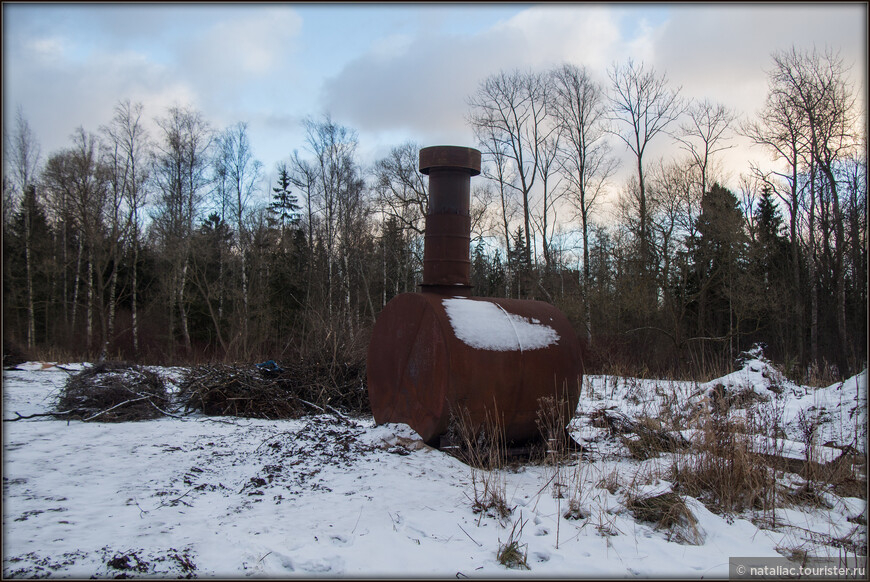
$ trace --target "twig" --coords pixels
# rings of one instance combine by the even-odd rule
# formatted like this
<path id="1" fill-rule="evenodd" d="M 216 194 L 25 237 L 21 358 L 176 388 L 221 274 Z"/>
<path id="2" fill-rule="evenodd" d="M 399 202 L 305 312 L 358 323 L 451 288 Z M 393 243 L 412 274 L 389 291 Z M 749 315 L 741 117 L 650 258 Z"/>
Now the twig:
<path id="1" fill-rule="evenodd" d="M 167 412 L 159 408 L 153 401 L 149 400 L 149 403 L 159 412 L 167 416 L 178 419 L 185 420 L 183 417 L 178 415 Z M 148 398 L 147 396 L 144 398 Z"/>
<path id="2" fill-rule="evenodd" d="M 163 502 L 154 509 L 157 509 L 167 506 L 176 502 L 180 501 L 196 488 L 192 487 L 182 495 L 176 498 L 171 500 L 167 503 L 168 502 Z M 187 502 L 181 502 L 190 507 L 192 507 Z"/>
<path id="3" fill-rule="evenodd" d="M 458 527 L 479 547 L 482 547 L 482 544 L 473 539 L 463 527 L 457 523 Z"/>
<path id="4" fill-rule="evenodd" d="M 353 535 L 359 523 L 363 511 L 363 507 L 361 507 L 360 513 L 357 520 L 355 525 L 351 533 Z"/>
<path id="5" fill-rule="evenodd" d="M 330 405 L 327 404 L 326 407 L 332 411 L 344 422 L 349 425 L 350 425 L 354 424 L 345 416 L 338 410 Z"/>
<path id="6" fill-rule="evenodd" d="M 273 439 L 288 434 L 292 434 L 296 431 L 283 431 L 276 434 L 271 435 L 259 444 L 258 447 L 253 450 L 256 452 L 264 445 Z"/>
<path id="7" fill-rule="evenodd" d="M 322 412 L 326 413 L 326 410 L 318 405 L 302 399 L 301 398 L 297 398 L 298 401 L 304 404 L 306 404 L 319 410 Z"/>
<path id="8" fill-rule="evenodd" d="M 331 405 L 325 404 L 326 409 L 327 408 L 338 416 L 340 420 L 349 425 L 354 424 L 338 410 Z M 328 412 L 324 408 L 318 405 L 302 399 L 297 397 L 297 400 L 302 403 L 306 404 L 319 410 L 324 413 Z"/>
<path id="9" fill-rule="evenodd" d="M 226 424 L 233 426 L 240 426 L 238 416 L 237 420 L 233 421 L 220 419 L 219 418 L 204 417 L 195 420 L 200 421 L 208 421 Z M 246 427 L 250 425 L 240 425 Z"/>
<path id="10" fill-rule="evenodd" d="M 55 365 L 54 367 L 65 372 L 70 374 L 80 372 L 84 370 L 78 370 L 62 367 L 64 366 L 59 365 Z"/>

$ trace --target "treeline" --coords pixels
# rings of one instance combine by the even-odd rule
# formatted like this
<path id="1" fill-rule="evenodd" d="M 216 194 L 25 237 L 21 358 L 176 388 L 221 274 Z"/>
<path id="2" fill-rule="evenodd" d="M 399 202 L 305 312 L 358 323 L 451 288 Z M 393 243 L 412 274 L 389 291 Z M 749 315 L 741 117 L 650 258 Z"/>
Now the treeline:
<path id="1" fill-rule="evenodd" d="M 797 377 L 820 372 L 842 377 L 866 365 L 867 276 L 866 141 L 842 60 L 835 53 L 791 51 L 773 54 L 765 107 L 744 118 L 711 100 L 687 101 L 657 71 L 632 61 L 609 68 L 609 84 L 597 84 L 581 66 L 565 65 L 549 71 L 503 71 L 484 79 L 469 100 L 467 116 L 484 156 L 483 177 L 473 178 L 472 276 L 476 294 L 538 299 L 554 303 L 566 313 L 588 345 L 587 368 L 683 376 L 728 368 L 740 351 L 760 342 Z M 304 121 L 305 141 L 275 168 L 276 180 L 268 185 L 242 122 L 217 130 L 192 107 L 173 106 L 155 118 L 154 130 L 147 132 L 142 104 L 121 101 L 105 127 L 76 130 L 68 147 L 41 158 L 38 143 L 21 111 L 7 136 L 3 188 L 3 346 L 81 358 L 119 358 L 159 363 L 212 360 L 311 359 L 337 366 L 364 360 L 371 325 L 384 305 L 396 294 L 415 290 L 420 280 L 428 182 L 417 170 L 419 143 L 403 143 L 368 168 L 359 161 L 357 133 L 326 115 Z M 745 135 L 772 157 L 771 167 L 741 168 L 736 188 L 728 189 L 720 155 L 735 134 Z M 613 184 L 618 164 L 615 145 L 630 152 L 634 177 L 624 184 Z M 680 145 L 677 157 L 650 160 L 650 146 Z M 613 212 L 603 204 L 606 191 L 620 192 Z"/>

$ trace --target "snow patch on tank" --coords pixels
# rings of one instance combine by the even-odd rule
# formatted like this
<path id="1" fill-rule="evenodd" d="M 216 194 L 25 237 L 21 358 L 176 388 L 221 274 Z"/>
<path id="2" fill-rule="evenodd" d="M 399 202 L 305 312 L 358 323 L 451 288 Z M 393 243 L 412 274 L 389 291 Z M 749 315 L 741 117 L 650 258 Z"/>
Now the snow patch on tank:
<path id="1" fill-rule="evenodd" d="M 496 303 L 461 298 L 443 299 L 443 304 L 456 337 L 468 346 L 479 349 L 498 351 L 524 351 L 545 348 L 558 342 L 560 337 L 555 329 L 538 321 L 508 312 Z"/>

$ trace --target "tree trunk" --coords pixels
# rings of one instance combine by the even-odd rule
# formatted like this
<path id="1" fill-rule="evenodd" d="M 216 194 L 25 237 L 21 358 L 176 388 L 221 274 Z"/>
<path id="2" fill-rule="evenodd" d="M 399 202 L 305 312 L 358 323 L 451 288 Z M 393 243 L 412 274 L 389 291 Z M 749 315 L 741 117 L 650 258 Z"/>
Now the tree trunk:
<path id="1" fill-rule="evenodd" d="M 830 185 L 833 205 L 834 232 L 835 246 L 834 269 L 833 273 L 835 280 L 837 333 L 839 342 L 838 357 L 838 365 L 840 373 L 843 377 L 850 377 L 849 359 L 852 354 L 849 345 L 846 323 L 845 262 L 845 253 L 844 218 L 841 211 L 836 180 L 828 164 L 820 165 Z"/>
<path id="2" fill-rule="evenodd" d="M 94 305 L 94 296 L 93 249 L 89 249 L 87 271 L 87 301 L 86 324 L 86 346 L 89 354 L 92 348 Z"/>
<path id="3" fill-rule="evenodd" d="M 33 285 L 32 252 L 32 219 L 30 211 L 31 207 L 25 198 L 24 205 L 25 233 L 25 254 L 26 272 L 27 298 L 27 348 L 33 348 L 35 341 L 35 317 L 34 308 Z"/>
<path id="4" fill-rule="evenodd" d="M 590 268 L 589 264 L 587 211 L 585 207 L 581 209 L 582 225 L 583 249 L 583 262 L 584 260 L 583 273 L 582 298 L 585 316 L 585 328 L 587 342 L 587 346 L 591 348 L 592 344 L 592 335 L 591 312 L 589 302 Z M 582 200 L 580 205 L 583 206 Z"/>
<path id="5" fill-rule="evenodd" d="M 108 355 L 109 346 L 113 338 L 117 298 L 116 300 L 117 280 L 118 276 L 117 261 L 110 278 L 109 291 L 109 302 L 105 336 L 99 360 L 104 361 Z"/>
<path id="6" fill-rule="evenodd" d="M 188 356 L 192 355 L 192 345 L 188 325 L 188 316 L 184 298 L 184 291 L 189 263 L 189 259 L 185 258 L 181 273 L 178 289 L 178 299 L 180 319 L 183 339 L 186 352 Z"/>
<path id="7" fill-rule="evenodd" d="M 81 263 L 83 256 L 83 239 L 80 237 L 78 249 L 73 289 L 72 311 L 70 325 L 70 330 L 71 334 L 75 334 L 75 328 L 78 303 L 78 294 L 80 285 Z"/>
<path id="8" fill-rule="evenodd" d="M 138 247 L 138 237 L 134 235 L 133 246 L 133 251 L 131 281 L 131 290 L 132 294 L 131 301 L 132 337 L 134 359 L 138 361 L 139 357 L 139 333 L 137 299 L 138 284 L 137 279 Z"/>

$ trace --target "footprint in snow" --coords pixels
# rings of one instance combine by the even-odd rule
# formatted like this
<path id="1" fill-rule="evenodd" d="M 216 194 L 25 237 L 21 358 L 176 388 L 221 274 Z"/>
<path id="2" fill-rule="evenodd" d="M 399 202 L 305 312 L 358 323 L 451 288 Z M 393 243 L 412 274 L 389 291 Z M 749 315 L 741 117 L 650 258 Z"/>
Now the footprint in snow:
<path id="1" fill-rule="evenodd" d="M 332 544 L 337 546 L 344 547 L 350 545 L 350 541 L 343 536 L 339 535 L 334 535 L 330 537 Z"/>
<path id="2" fill-rule="evenodd" d="M 313 573 L 325 573 L 334 572 L 341 573 L 343 562 L 339 557 L 329 557 L 298 563 L 297 566 L 301 571 Z"/>

